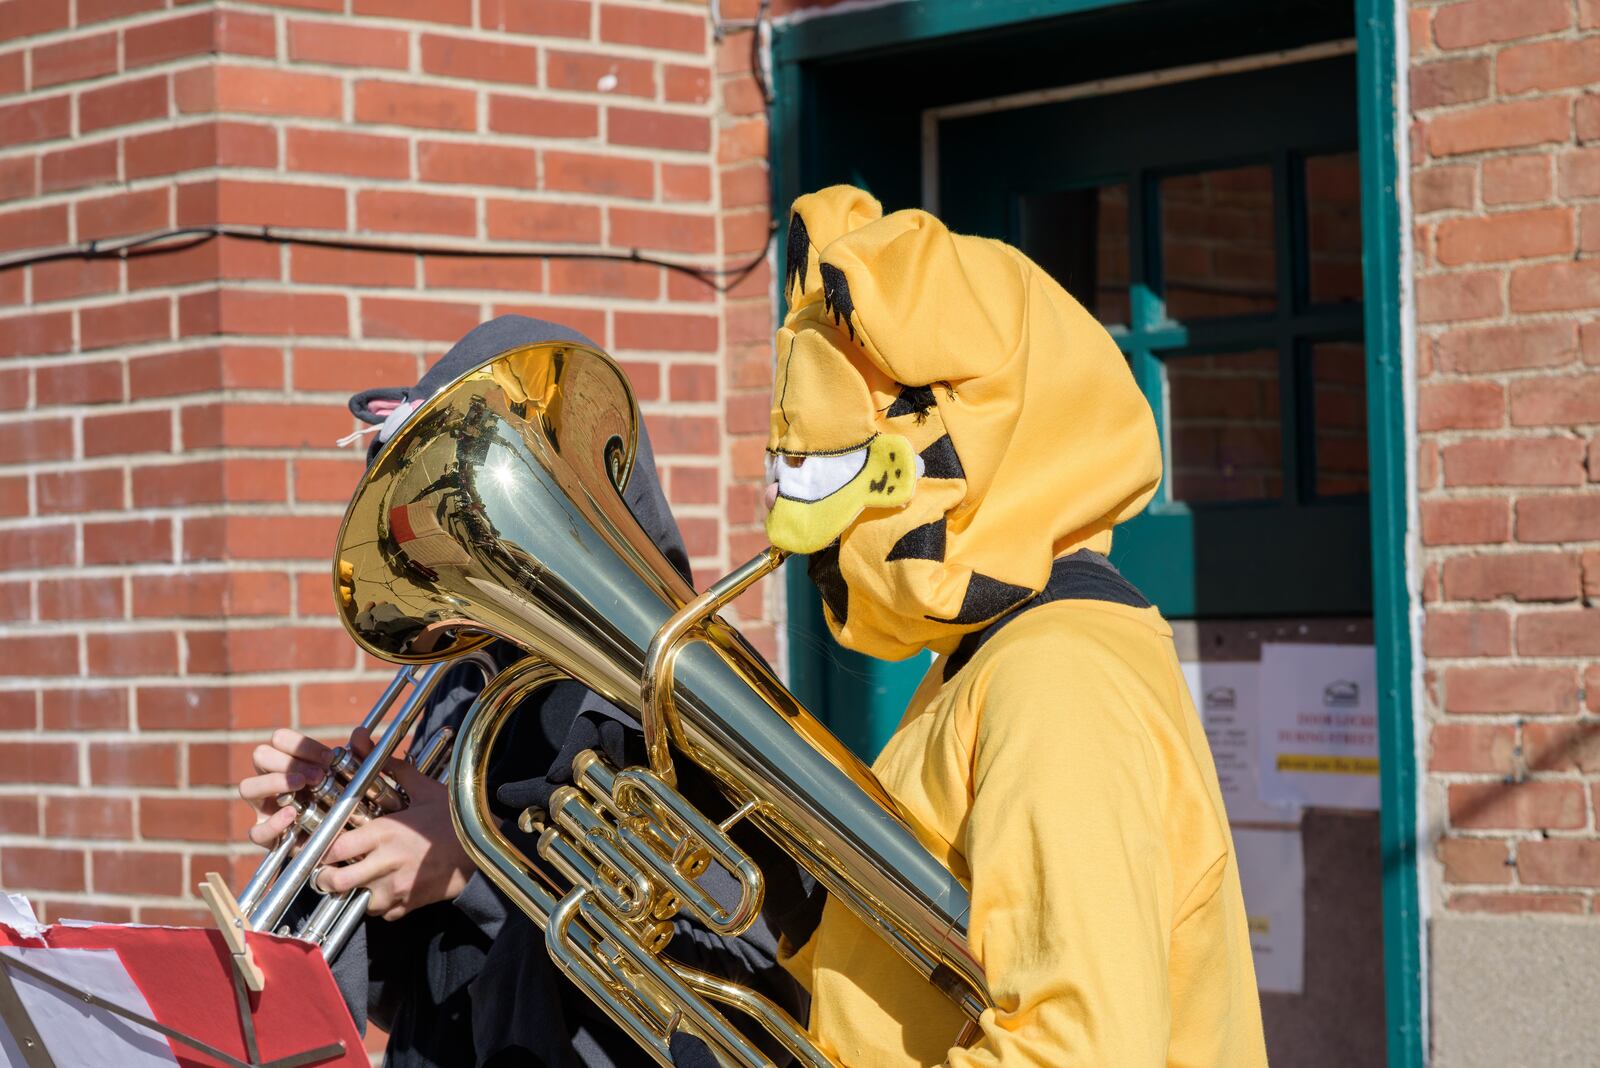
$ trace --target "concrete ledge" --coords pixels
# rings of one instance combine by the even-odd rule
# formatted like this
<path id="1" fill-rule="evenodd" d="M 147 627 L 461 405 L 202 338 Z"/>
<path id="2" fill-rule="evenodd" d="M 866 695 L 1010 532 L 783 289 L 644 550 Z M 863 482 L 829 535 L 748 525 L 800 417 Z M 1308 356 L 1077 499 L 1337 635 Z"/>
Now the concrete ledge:
<path id="1" fill-rule="evenodd" d="M 1588 1068 L 1600 1061 L 1600 1044 L 1594 1029 L 1596 998 L 1600 991 L 1600 921 L 1567 916 L 1515 917 L 1470 916 L 1442 914 L 1432 920 L 1432 1001 L 1434 1065 L 1438 1068 L 1505 1068 L 1514 1065 L 1537 1065 L 1541 1068 Z"/>

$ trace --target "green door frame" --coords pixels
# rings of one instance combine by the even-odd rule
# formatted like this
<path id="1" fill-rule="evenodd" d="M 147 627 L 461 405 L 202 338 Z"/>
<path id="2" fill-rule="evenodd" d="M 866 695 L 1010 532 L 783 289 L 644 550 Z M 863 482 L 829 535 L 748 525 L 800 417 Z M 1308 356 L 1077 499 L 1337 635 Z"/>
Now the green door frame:
<path id="1" fill-rule="evenodd" d="M 1387 714 L 1380 717 L 1381 810 L 1380 815 L 1388 1063 L 1395 1068 L 1419 1068 L 1426 1063 L 1422 924 L 1417 851 L 1417 773 L 1414 731 L 1411 596 L 1407 582 L 1409 496 L 1401 294 L 1402 246 L 1398 135 L 1403 128 L 1396 110 L 1397 32 L 1393 0 L 1353 0 L 1356 30 L 1359 146 L 1361 159 L 1365 337 L 1367 371 L 1373 609 L 1378 681 Z M 911 0 L 865 10 L 820 16 L 775 27 L 772 42 L 774 101 L 771 111 L 773 204 L 778 223 L 785 224 L 787 205 L 802 192 L 799 154 L 809 62 L 1113 7 L 1144 0 Z M 801 603 L 804 577 L 790 571 L 791 604 Z M 814 621 L 794 621 L 815 635 Z"/>

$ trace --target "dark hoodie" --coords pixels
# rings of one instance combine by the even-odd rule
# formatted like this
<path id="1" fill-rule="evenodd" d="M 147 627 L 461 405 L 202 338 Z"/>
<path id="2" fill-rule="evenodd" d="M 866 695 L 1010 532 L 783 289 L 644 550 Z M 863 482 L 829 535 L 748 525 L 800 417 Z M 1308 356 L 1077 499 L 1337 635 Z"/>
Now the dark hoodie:
<path id="1" fill-rule="evenodd" d="M 456 900 L 425 907 L 391 924 L 369 918 L 334 964 L 335 976 L 359 1026 L 369 1017 L 391 1033 L 385 1064 L 398 1068 L 525 1065 L 603 1066 L 639 1064 L 642 1052 L 554 967 L 543 948 L 543 933 L 479 872 Z M 555 788 L 571 781 L 571 760 L 584 749 L 598 749 L 619 765 L 644 763 L 642 738 L 634 719 L 575 682 L 544 689 L 514 715 L 491 761 L 490 778 L 499 803 L 496 814 L 528 856 L 535 856 L 532 839 L 515 831 L 514 815 L 530 805 L 545 806 Z M 740 842 L 754 853 L 770 879 L 765 918 L 739 939 L 720 939 L 682 917 L 668 955 L 697 967 L 751 984 L 802 1018 L 803 994 L 775 962 L 778 919 L 802 909 L 807 886 L 763 838 Z M 351 412 L 371 425 L 390 423 L 369 447 L 369 463 L 408 413 L 389 418 L 384 402 L 416 405 L 453 380 L 509 348 L 544 341 L 566 341 L 596 347 L 571 329 L 522 316 L 501 316 L 468 332 L 413 388 L 367 390 L 351 399 Z M 649 438 L 641 425 L 636 463 L 623 498 L 641 525 L 685 579 L 690 579 L 687 553 L 659 483 Z M 418 738 L 460 721 L 475 697 L 479 679 L 470 668 L 445 681 L 419 727 Z M 704 776 L 680 767 L 684 791 L 715 817 L 727 806 Z M 673 1045 L 678 1064 L 714 1064 L 708 1051 L 691 1039 Z M 491 647 L 503 665 L 520 655 L 504 642 Z"/>

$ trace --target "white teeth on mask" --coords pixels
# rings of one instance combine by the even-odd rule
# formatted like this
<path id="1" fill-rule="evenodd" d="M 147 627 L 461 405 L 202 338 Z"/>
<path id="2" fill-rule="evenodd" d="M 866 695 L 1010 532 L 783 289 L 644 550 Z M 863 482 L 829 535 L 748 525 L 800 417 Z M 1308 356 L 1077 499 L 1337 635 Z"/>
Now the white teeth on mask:
<path id="1" fill-rule="evenodd" d="M 790 499 L 807 502 L 819 500 L 832 494 L 850 482 L 865 467 L 869 448 L 864 447 L 843 454 L 822 456 L 806 456 L 800 464 L 792 465 L 782 457 L 769 455 L 767 459 L 768 482 L 777 482 L 780 495 Z"/>

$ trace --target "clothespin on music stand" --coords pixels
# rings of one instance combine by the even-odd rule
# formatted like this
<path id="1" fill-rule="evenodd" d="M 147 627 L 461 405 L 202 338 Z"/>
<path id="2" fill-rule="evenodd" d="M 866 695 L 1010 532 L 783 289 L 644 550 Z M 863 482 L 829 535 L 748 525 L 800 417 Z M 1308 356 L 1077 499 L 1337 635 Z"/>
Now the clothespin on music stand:
<path id="1" fill-rule="evenodd" d="M 236 900 L 218 873 L 208 871 L 205 881 L 198 885 L 198 889 L 230 951 L 234 967 L 250 992 L 260 992 L 264 987 L 264 974 L 254 960 L 245 934 L 252 929 L 242 913 Z"/>

